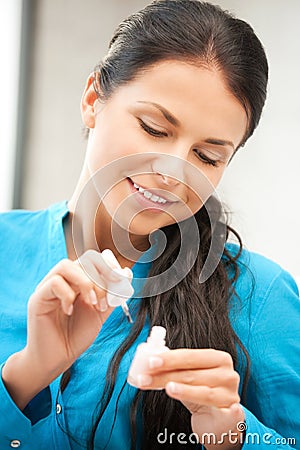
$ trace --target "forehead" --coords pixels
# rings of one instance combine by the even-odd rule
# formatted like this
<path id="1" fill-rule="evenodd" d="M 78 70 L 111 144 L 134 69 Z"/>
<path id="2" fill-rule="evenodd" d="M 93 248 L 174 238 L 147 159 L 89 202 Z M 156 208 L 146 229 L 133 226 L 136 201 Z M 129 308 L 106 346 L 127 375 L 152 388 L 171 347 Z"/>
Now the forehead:
<path id="1" fill-rule="evenodd" d="M 140 72 L 135 79 L 118 89 L 114 97 L 118 103 L 131 105 L 140 101 L 157 103 L 170 111 L 182 124 L 188 130 L 197 129 L 207 135 L 215 135 L 232 140 L 237 146 L 245 134 L 247 126 L 247 116 L 244 107 L 228 88 L 221 72 L 214 69 L 203 68 L 187 62 L 177 61 L 165 61 L 156 64 Z"/>

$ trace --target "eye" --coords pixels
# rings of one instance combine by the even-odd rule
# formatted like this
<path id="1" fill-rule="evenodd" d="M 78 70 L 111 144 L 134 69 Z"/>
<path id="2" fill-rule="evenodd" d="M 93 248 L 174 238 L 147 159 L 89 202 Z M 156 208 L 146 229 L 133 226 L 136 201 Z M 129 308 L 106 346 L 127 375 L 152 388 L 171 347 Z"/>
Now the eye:
<path id="1" fill-rule="evenodd" d="M 166 132 L 160 131 L 153 128 L 146 124 L 142 119 L 138 119 L 139 122 L 142 129 L 150 135 L 156 137 L 167 137 L 168 135 Z"/>
<path id="2" fill-rule="evenodd" d="M 212 165 L 210 166 L 216 167 L 218 166 L 218 162 L 217 160 L 213 160 L 209 158 L 204 154 L 198 150 L 195 149 L 195 152 L 198 158 L 205 164 Z"/>

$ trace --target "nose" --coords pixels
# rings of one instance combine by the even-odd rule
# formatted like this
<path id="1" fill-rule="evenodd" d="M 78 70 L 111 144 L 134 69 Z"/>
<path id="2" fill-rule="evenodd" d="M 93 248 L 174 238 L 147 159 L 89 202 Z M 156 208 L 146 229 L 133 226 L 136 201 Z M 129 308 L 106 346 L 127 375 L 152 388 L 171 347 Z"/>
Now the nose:
<path id="1" fill-rule="evenodd" d="M 161 176 L 163 183 L 164 184 L 168 186 L 173 187 L 179 184 L 180 182 L 177 180 L 168 176 L 162 174 L 158 172 L 156 173 Z"/>
<path id="2" fill-rule="evenodd" d="M 184 161 L 177 157 L 166 155 L 161 154 L 159 158 L 155 159 L 152 164 L 152 171 L 160 176 L 162 181 L 166 186 L 173 187 L 185 182 L 184 169 Z"/>

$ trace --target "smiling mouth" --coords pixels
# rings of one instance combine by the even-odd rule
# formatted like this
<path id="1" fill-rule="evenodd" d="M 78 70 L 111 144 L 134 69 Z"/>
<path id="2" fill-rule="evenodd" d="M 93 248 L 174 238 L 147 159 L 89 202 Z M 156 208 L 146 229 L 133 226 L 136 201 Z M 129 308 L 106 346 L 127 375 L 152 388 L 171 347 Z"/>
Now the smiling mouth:
<path id="1" fill-rule="evenodd" d="M 178 203 L 175 201 L 171 201 L 162 196 L 160 196 L 153 192 L 149 189 L 149 190 L 139 185 L 131 180 L 128 176 L 128 179 L 136 191 L 137 191 L 144 196 L 143 197 L 155 205 L 160 206 L 166 205 L 170 205 L 174 203 Z"/>

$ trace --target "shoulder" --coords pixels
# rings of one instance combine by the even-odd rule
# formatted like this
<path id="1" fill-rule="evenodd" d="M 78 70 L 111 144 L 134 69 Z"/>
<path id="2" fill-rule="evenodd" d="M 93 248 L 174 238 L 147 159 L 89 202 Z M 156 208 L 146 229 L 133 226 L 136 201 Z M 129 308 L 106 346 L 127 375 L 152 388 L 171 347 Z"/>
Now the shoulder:
<path id="1" fill-rule="evenodd" d="M 0 243 L 0 261 L 15 261 L 20 258 L 22 258 L 30 253 L 35 253 L 40 244 L 41 240 L 47 235 L 48 219 L 49 214 L 48 210 L 31 211 L 25 210 L 14 210 L 0 214 L 0 234 L 1 238 Z"/>
<path id="2" fill-rule="evenodd" d="M 41 223 L 47 214 L 47 210 L 34 211 L 24 210 L 11 210 L 11 211 L 0 213 L 0 232 L 2 237 L 4 236 L 7 238 L 13 234 L 23 231 L 22 232 L 26 231 L 27 227 L 31 227 L 33 225 L 38 222 Z"/>
<path id="3" fill-rule="evenodd" d="M 300 308 L 299 293 L 297 284 L 291 275 L 277 263 L 258 253 L 243 249 L 237 261 L 239 271 L 239 275 L 235 285 L 236 295 L 232 303 L 233 306 L 238 306 L 238 309 L 244 313 L 244 319 L 248 321 L 248 327 L 251 329 L 254 324 L 264 323 L 267 316 L 270 324 L 273 316 L 274 320 L 291 317 L 296 314 L 300 316 Z M 238 254 L 238 246 L 234 244 L 227 244 L 227 249 L 233 255 Z M 232 314 L 237 309 L 232 308 Z"/>
<path id="4" fill-rule="evenodd" d="M 12 265 L 21 260 L 24 261 L 33 256 L 43 253 L 47 254 L 47 247 L 50 236 L 55 236 L 53 229 L 59 224 L 61 228 L 62 218 L 67 212 L 66 202 L 62 202 L 53 205 L 48 208 L 35 211 L 23 210 L 14 210 L 0 214 L 0 263 L 5 266 Z"/>
<path id="5" fill-rule="evenodd" d="M 5 274 L 8 270 L 12 271 L 13 267 L 17 268 L 20 261 L 27 260 L 28 255 L 34 254 L 39 246 L 40 240 L 45 233 L 46 221 L 45 219 L 47 215 L 46 211 L 11 210 L 11 211 L 0 214 L 0 262 L 1 266 L 0 273 Z"/>
<path id="6" fill-rule="evenodd" d="M 288 284 L 298 293 L 297 284 L 291 275 L 281 266 L 276 262 L 268 258 L 261 254 L 247 250 L 244 247 L 241 253 L 237 260 L 237 264 L 239 269 L 239 276 L 235 287 L 240 290 L 244 288 L 249 288 L 251 283 L 258 291 L 257 294 L 264 297 L 269 291 L 273 284 L 283 280 Z M 238 253 L 239 247 L 235 244 L 230 243 L 225 246 L 232 256 L 236 256 Z"/>
<path id="7" fill-rule="evenodd" d="M 27 234 L 38 237 L 45 227 L 46 229 L 52 221 L 53 223 L 57 218 L 61 220 L 62 214 L 67 211 L 66 202 L 59 202 L 47 208 L 33 211 L 33 210 L 18 209 L 0 213 L 0 233 L 2 242 L 5 239 L 9 240 L 15 238 L 25 238 Z M 39 231 L 38 236 L 36 233 L 38 229 Z"/>
<path id="8" fill-rule="evenodd" d="M 45 233 L 46 219 L 45 221 L 46 213 L 42 211 L 12 210 L 11 211 L 0 214 L 0 234 L 1 238 L 0 243 L 0 260 L 2 267 L 2 271 L 7 270 L 8 266 L 15 266 L 18 261 L 23 260 L 26 255 L 35 253 L 41 238 Z"/>
<path id="9" fill-rule="evenodd" d="M 46 209 L 36 211 L 20 210 L 15 210 L 0 214 L 0 276 L 1 286 L 0 297 L 1 311 L 3 311 L 3 305 L 8 303 L 12 298 L 17 303 L 25 305 L 34 288 L 50 269 L 61 259 L 66 256 L 66 250 L 62 224 L 62 219 L 68 212 L 66 202 L 62 202 L 53 205 Z"/>
<path id="10" fill-rule="evenodd" d="M 249 250 L 243 247 L 242 251 L 237 259 L 237 262 L 241 276 L 241 277 L 245 277 L 250 271 L 256 280 L 266 284 L 281 273 L 283 269 L 279 264 L 263 255 Z M 239 251 L 239 246 L 233 243 L 229 243 L 225 245 L 227 250 L 232 256 L 236 257 Z"/>

